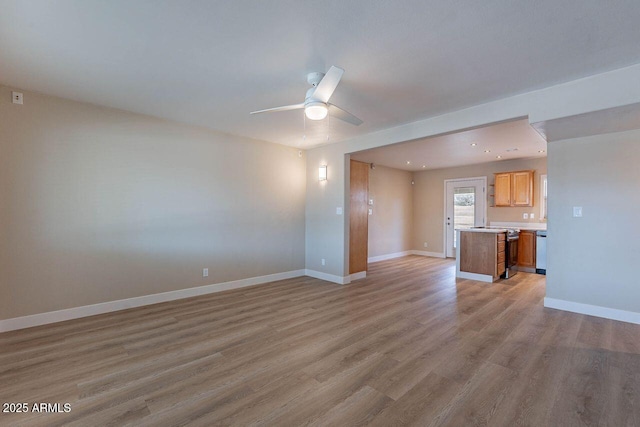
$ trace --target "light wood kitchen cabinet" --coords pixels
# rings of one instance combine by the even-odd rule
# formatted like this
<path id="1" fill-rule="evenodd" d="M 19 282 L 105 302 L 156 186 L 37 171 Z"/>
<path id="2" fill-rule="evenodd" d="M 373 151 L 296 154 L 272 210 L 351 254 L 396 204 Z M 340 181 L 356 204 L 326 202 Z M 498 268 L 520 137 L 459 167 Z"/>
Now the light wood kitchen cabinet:
<path id="1" fill-rule="evenodd" d="M 536 232 L 531 230 L 521 230 L 519 235 L 518 246 L 518 268 L 524 271 L 535 272 L 536 262 Z"/>
<path id="2" fill-rule="evenodd" d="M 533 191 L 534 171 L 522 171 L 499 173 L 495 173 L 494 194 L 495 207 L 529 207 L 533 206 Z"/>
<path id="3" fill-rule="evenodd" d="M 458 261 L 459 265 L 459 272 L 458 277 L 472 278 L 475 280 L 482 280 L 491 282 L 497 280 L 501 275 L 505 273 L 506 264 L 505 241 L 506 236 L 504 232 L 481 232 L 465 230 L 459 230 L 459 253 Z M 466 276 L 465 273 L 471 273 L 471 276 Z"/>
<path id="4" fill-rule="evenodd" d="M 501 275 L 505 273 L 506 267 L 506 251 L 505 253 L 506 245 L 506 236 L 503 232 L 497 235 L 497 277 L 503 276 Z"/>
<path id="5" fill-rule="evenodd" d="M 511 206 L 511 173 L 501 173 L 499 174 L 495 174 L 494 197 L 495 202 L 495 206 Z"/>

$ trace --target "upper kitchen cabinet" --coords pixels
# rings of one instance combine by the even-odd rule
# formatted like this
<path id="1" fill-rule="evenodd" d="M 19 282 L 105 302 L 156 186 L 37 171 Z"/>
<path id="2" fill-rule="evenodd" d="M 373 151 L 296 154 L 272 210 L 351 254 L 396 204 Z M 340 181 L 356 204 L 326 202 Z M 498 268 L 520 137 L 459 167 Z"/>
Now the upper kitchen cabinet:
<path id="1" fill-rule="evenodd" d="M 527 171 L 522 171 L 499 173 L 495 174 L 494 202 L 496 207 L 528 207 L 533 206 L 533 185 L 534 171 L 531 170 Z"/>
<path id="2" fill-rule="evenodd" d="M 512 173 L 512 206 L 533 206 L 533 185 L 534 171 L 521 171 Z"/>
<path id="3" fill-rule="evenodd" d="M 511 206 L 511 173 L 500 173 L 495 175 L 495 181 L 494 196 L 495 206 Z"/>

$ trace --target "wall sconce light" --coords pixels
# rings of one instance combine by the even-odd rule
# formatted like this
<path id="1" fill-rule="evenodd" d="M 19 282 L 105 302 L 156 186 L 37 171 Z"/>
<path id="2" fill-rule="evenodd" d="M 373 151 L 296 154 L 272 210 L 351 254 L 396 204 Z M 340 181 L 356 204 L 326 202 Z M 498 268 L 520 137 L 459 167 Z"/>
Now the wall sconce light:
<path id="1" fill-rule="evenodd" d="M 327 179 L 327 165 L 321 165 L 319 168 L 319 181 L 326 181 Z"/>

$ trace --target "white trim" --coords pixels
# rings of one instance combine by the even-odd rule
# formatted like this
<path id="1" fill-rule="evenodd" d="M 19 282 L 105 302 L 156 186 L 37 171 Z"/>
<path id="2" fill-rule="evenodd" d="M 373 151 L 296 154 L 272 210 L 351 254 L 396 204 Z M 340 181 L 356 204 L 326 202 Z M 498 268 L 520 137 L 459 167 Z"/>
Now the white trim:
<path id="1" fill-rule="evenodd" d="M 416 250 L 412 250 L 411 253 L 413 255 L 441 258 L 446 258 L 445 253 L 441 252 L 431 252 Z"/>
<path id="2" fill-rule="evenodd" d="M 0 320 L 0 332 L 4 332 L 48 324 L 122 310 L 207 294 L 267 283 L 275 281 L 304 276 L 305 269 L 285 272 L 249 278 L 226 282 L 178 290 L 89 305 L 60 310 L 13 318 Z"/>
<path id="3" fill-rule="evenodd" d="M 586 304 L 563 300 L 545 297 L 544 300 L 544 307 L 572 312 L 619 321 L 637 324 L 640 324 L 640 313 L 605 307 Z"/>
<path id="4" fill-rule="evenodd" d="M 366 278 L 366 271 L 362 271 L 360 272 L 354 273 L 349 276 L 351 282 L 352 281 Z"/>
<path id="5" fill-rule="evenodd" d="M 548 199 L 548 190 L 547 173 L 540 175 L 539 199 L 540 210 L 539 219 L 541 221 L 547 221 L 547 219 L 544 215 L 545 208 L 548 204 L 548 200 L 546 200 L 545 199 L 544 190 L 547 189 L 547 199 Z M 548 211 L 547 214 L 548 217 Z"/>
<path id="6" fill-rule="evenodd" d="M 416 250 L 411 250 L 389 254 L 374 257 L 370 257 L 368 260 L 369 263 L 373 263 L 382 261 L 392 259 L 398 258 L 411 255 L 415 255 L 428 257 L 443 258 L 447 258 L 443 252 L 432 252 Z M 352 276 L 352 280 L 356 280 Z"/>
<path id="7" fill-rule="evenodd" d="M 449 179 L 445 179 L 445 182 L 456 182 L 460 181 L 479 180 L 484 180 L 486 184 L 487 178 L 487 176 L 477 176 L 479 177 L 460 178 Z"/>
<path id="8" fill-rule="evenodd" d="M 370 257 L 368 259 L 368 263 L 373 263 L 386 260 L 402 257 L 406 256 L 411 255 L 413 251 L 409 250 L 405 251 L 387 254 L 378 256 Z"/>
<path id="9" fill-rule="evenodd" d="M 338 284 L 346 284 L 350 283 L 350 276 L 339 276 L 322 272 L 317 271 L 308 269 L 306 269 L 304 275 L 326 281 L 332 282 Z"/>
<path id="10" fill-rule="evenodd" d="M 305 275 L 311 277 L 330 282 L 342 285 L 348 284 L 355 280 L 366 278 L 366 271 L 354 273 L 350 275 L 344 276 L 339 276 L 331 274 L 308 269 L 305 270 Z"/>
<path id="11" fill-rule="evenodd" d="M 457 271 L 456 276 L 458 278 L 468 279 L 473 280 L 491 283 L 495 282 L 493 276 L 489 275 L 474 273 L 459 271 Z"/>

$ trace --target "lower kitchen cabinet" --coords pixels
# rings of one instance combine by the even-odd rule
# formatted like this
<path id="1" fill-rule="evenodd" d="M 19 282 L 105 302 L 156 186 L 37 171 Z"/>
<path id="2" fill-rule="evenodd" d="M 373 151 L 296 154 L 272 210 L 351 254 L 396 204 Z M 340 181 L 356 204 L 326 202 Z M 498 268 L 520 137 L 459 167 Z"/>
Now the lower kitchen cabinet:
<path id="1" fill-rule="evenodd" d="M 519 235 L 518 248 L 518 268 L 523 271 L 535 272 L 536 264 L 536 231 L 528 230 L 521 230 Z"/>
<path id="2" fill-rule="evenodd" d="M 488 282 L 492 282 L 497 280 L 505 273 L 506 263 L 505 242 L 506 234 L 504 230 L 500 231 L 486 230 L 487 229 L 478 230 L 470 229 L 468 230 L 459 230 L 457 251 L 456 268 L 456 277 Z"/>

